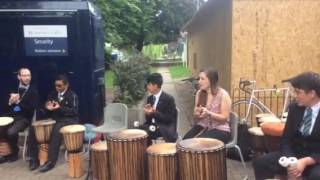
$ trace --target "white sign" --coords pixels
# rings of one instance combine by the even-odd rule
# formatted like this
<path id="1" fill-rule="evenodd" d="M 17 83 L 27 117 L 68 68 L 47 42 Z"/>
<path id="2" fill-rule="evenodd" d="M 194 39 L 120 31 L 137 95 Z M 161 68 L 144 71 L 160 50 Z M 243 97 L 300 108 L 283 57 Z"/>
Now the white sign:
<path id="1" fill-rule="evenodd" d="M 42 37 L 49 37 L 53 38 L 56 37 L 61 38 L 66 38 L 67 36 L 67 26 L 65 25 L 24 25 L 23 28 L 24 32 L 24 36 L 25 38 Z"/>

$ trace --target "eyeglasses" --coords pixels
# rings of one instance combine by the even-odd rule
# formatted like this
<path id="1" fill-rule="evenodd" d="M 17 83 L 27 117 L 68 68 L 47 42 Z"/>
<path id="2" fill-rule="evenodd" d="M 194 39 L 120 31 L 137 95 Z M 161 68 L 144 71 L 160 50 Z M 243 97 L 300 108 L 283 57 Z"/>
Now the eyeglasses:
<path id="1" fill-rule="evenodd" d="M 59 87 L 60 88 L 64 86 L 61 84 L 55 84 L 55 87 Z"/>

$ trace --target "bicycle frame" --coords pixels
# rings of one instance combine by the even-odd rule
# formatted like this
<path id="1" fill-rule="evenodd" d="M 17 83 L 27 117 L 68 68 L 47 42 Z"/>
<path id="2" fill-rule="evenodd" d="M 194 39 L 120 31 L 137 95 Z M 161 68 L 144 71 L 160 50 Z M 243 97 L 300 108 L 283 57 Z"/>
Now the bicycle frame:
<path id="1" fill-rule="evenodd" d="M 249 103 L 245 118 L 247 120 L 249 117 L 251 109 L 252 104 L 254 100 L 258 103 L 259 103 L 259 105 L 263 107 L 265 111 L 272 114 L 276 116 L 266 105 L 257 98 L 256 99 L 255 93 L 264 92 L 274 92 L 276 93 L 281 92 L 283 91 L 285 95 L 284 104 L 282 109 L 282 113 L 283 115 L 287 106 L 289 94 L 290 89 L 288 88 L 290 87 L 282 87 L 284 88 L 280 88 L 262 89 L 252 89 L 249 101 Z M 252 86 L 255 87 L 255 84 Z"/>

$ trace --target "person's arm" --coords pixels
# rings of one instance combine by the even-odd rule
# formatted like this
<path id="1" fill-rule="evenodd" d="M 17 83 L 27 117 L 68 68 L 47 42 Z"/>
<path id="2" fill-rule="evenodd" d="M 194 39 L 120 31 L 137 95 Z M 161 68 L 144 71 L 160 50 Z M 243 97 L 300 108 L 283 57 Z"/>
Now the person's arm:
<path id="1" fill-rule="evenodd" d="M 194 118 L 197 120 L 201 119 L 200 117 L 202 108 L 200 105 L 200 107 L 198 106 L 199 102 L 199 99 L 201 90 L 198 90 L 195 97 L 195 105 L 193 113 Z"/>
<path id="2" fill-rule="evenodd" d="M 60 108 L 56 109 L 62 113 L 66 116 L 74 116 L 78 115 L 78 98 L 76 94 L 74 93 L 69 93 L 71 94 L 67 97 L 66 98 L 67 103 L 61 104 L 60 103 Z"/>
<path id="3" fill-rule="evenodd" d="M 30 89 L 27 91 L 29 91 L 25 98 L 24 100 L 24 98 L 20 101 L 19 105 L 23 111 L 27 111 L 28 112 L 33 113 L 34 109 L 38 106 L 38 98 L 39 100 L 38 92 L 34 89 Z"/>
<path id="4" fill-rule="evenodd" d="M 151 109 L 152 109 L 151 104 L 151 97 L 150 95 L 147 99 L 147 101 L 143 110 L 144 112 L 145 117 L 146 121 L 145 124 L 150 124 L 151 122 L 152 117 L 151 112 L 150 108 Z"/>
<path id="5" fill-rule="evenodd" d="M 289 107 L 288 111 L 288 115 L 284 130 L 283 135 L 281 139 L 280 149 L 283 154 L 288 157 L 290 157 L 294 156 L 293 150 L 292 149 L 292 145 L 293 141 L 295 138 L 295 131 L 298 129 L 293 128 L 294 123 L 296 123 L 293 121 L 297 121 L 295 115 L 296 112 L 294 111 L 297 111 L 297 105 L 293 104 L 292 103 Z"/>
<path id="6" fill-rule="evenodd" d="M 157 110 L 154 111 L 151 116 L 155 118 L 156 122 L 167 124 L 169 124 L 173 122 L 175 122 L 177 114 L 176 106 L 173 97 L 169 96 L 168 95 L 164 103 L 165 104 L 162 104 L 163 109 L 161 111 Z"/>
<path id="7" fill-rule="evenodd" d="M 231 99 L 229 95 L 227 94 L 223 94 L 221 98 L 221 102 L 220 113 L 213 112 L 208 110 L 209 109 L 203 108 L 202 116 L 209 116 L 211 120 L 217 121 L 220 122 L 225 122 L 229 119 L 229 115 L 231 110 Z"/>

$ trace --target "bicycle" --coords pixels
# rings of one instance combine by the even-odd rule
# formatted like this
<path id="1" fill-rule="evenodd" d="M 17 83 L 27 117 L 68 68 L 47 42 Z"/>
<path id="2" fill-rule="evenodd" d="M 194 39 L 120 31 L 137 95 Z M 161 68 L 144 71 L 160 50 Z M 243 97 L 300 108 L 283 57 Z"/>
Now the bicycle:
<path id="1" fill-rule="evenodd" d="M 237 112 L 240 119 L 240 123 L 246 123 L 249 125 L 253 125 L 253 118 L 255 118 L 255 114 L 265 113 L 269 113 L 282 118 L 282 116 L 286 110 L 288 102 L 290 88 L 288 87 L 277 88 L 277 87 L 272 88 L 258 89 L 256 86 L 256 81 L 252 80 L 244 80 L 240 79 L 239 85 L 239 89 L 245 93 L 245 95 L 250 95 L 240 99 L 232 103 L 232 111 Z M 279 110 L 278 104 L 279 99 L 278 98 L 283 93 L 282 101 L 283 103 L 282 110 L 279 116 L 272 111 L 274 109 L 272 103 L 274 101 L 273 97 L 276 97 L 277 104 L 276 110 Z M 264 96 L 260 97 L 260 93 L 264 93 L 265 96 L 268 92 L 271 96 L 269 98 L 270 104 L 269 102 L 270 108 L 265 104 L 268 97 Z M 262 103 L 261 98 L 265 99 Z"/>

